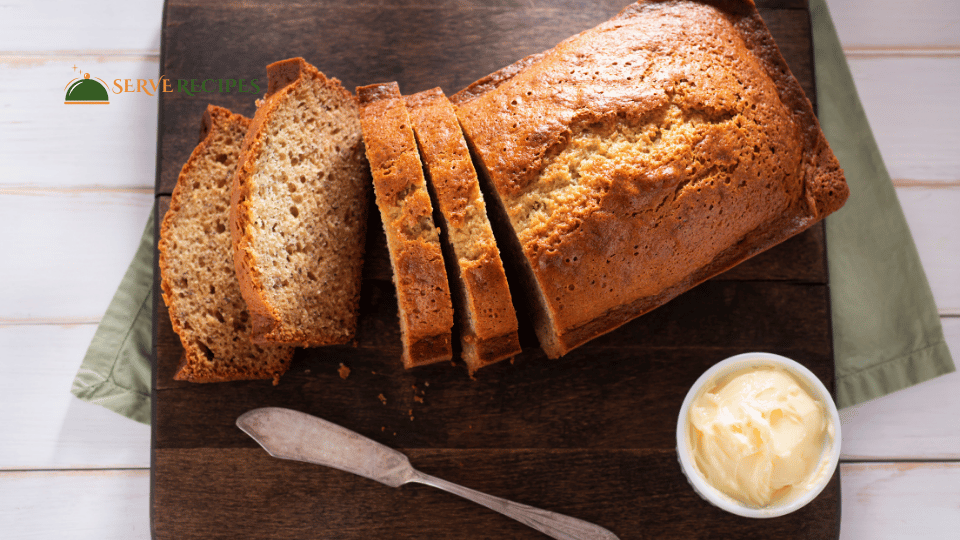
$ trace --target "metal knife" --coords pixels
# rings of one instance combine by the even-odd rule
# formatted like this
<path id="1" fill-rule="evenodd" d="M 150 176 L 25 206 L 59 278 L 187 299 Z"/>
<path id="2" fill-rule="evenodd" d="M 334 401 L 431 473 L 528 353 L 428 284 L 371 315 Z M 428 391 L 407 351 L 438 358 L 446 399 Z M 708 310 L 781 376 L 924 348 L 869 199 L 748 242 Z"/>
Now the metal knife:
<path id="1" fill-rule="evenodd" d="M 413 468 L 406 455 L 340 426 L 304 413 L 284 408 L 258 408 L 241 415 L 237 420 L 237 426 L 260 444 L 271 456 L 327 466 L 368 478 L 393 487 L 412 482 L 428 485 L 457 495 L 514 519 L 553 538 L 561 540 L 620 540 L 613 533 L 601 527 L 575 518 L 513 502 L 476 491 L 423 473 Z"/>

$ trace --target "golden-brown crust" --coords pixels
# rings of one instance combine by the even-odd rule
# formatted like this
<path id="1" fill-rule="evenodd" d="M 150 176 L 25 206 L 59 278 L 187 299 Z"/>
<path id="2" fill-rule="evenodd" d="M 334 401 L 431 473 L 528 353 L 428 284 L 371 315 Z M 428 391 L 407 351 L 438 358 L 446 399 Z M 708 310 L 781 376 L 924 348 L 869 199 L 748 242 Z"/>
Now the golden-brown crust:
<path id="1" fill-rule="evenodd" d="M 441 227 L 449 244 L 454 244 L 453 236 L 471 235 L 467 227 L 474 226 L 473 236 L 462 240 L 468 246 L 452 247 L 445 251 L 452 260 L 450 265 L 451 281 L 457 292 L 463 358 L 471 372 L 482 367 L 521 353 L 517 334 L 518 324 L 501 258 L 488 224 L 476 173 L 453 108 L 439 87 L 405 97 L 422 159 L 426 165 L 427 177 L 441 213 Z M 480 220 L 483 224 L 471 224 L 471 220 Z"/>
<path id="2" fill-rule="evenodd" d="M 252 247 L 252 235 L 248 233 L 255 218 L 253 208 L 250 202 L 252 177 L 256 172 L 259 157 L 263 149 L 266 124 L 285 98 L 309 77 L 319 81 L 331 92 L 339 93 L 344 100 L 356 102 L 356 98 L 342 87 L 338 78 L 328 78 L 302 58 L 297 57 L 272 63 L 267 66 L 268 91 L 263 100 L 258 101 L 258 108 L 243 143 L 237 168 L 233 180 L 230 220 L 230 226 L 233 242 L 234 261 L 242 294 L 250 312 L 253 328 L 253 341 L 260 343 L 284 343 L 308 347 L 312 346 L 348 343 L 353 339 L 353 333 L 333 338 L 315 329 L 293 328 L 284 325 L 281 315 L 275 307 L 270 305 L 265 296 L 261 275 L 257 268 L 255 251 Z"/>
<path id="3" fill-rule="evenodd" d="M 628 6 L 614 19 L 562 42 L 557 47 L 486 77 L 451 98 L 483 173 L 497 192 L 520 237 L 523 256 L 543 310 L 536 328 L 549 357 L 559 356 L 657 306 L 702 281 L 803 230 L 841 206 L 848 194 L 842 173 L 819 128 L 810 105 L 750 1 L 649 1 Z M 546 228 L 528 227 L 516 201 L 541 188 L 541 176 L 580 135 L 619 136 L 624 128 L 651 128 L 650 148 L 677 124 L 701 138 L 685 143 L 689 149 L 655 171 L 617 162 L 609 166 L 577 208 L 545 218 Z M 700 182 L 726 178 L 730 185 Z"/>
<path id="4" fill-rule="evenodd" d="M 450 359 L 452 355 L 451 334 L 453 315 L 448 281 L 438 237 L 432 217 L 432 208 L 408 113 L 396 82 L 359 87 L 357 91 L 361 106 L 361 120 L 366 152 L 373 176 L 375 197 L 385 229 L 397 293 L 403 344 L 403 363 L 407 368 Z"/>
<path id="5" fill-rule="evenodd" d="M 246 131 L 252 120 L 221 107 L 208 105 L 202 117 L 199 142 L 182 168 L 172 195 L 169 210 L 161 221 L 158 264 L 161 275 L 161 295 L 168 308 L 172 328 L 180 336 L 184 352 L 173 379 L 199 383 L 222 382 L 240 380 L 263 379 L 276 379 L 288 368 L 294 352 L 294 348 L 275 348 L 272 352 L 282 357 L 277 370 L 241 369 L 229 364 L 211 367 L 206 360 L 206 355 L 193 340 L 185 337 L 193 333 L 179 315 L 179 299 L 172 282 L 173 271 L 169 262 L 175 248 L 168 239 L 172 237 L 172 229 L 185 201 L 186 194 L 191 189 L 190 180 L 200 162 L 204 160 L 213 140 L 223 131 L 227 131 L 229 125 L 235 125 Z"/>

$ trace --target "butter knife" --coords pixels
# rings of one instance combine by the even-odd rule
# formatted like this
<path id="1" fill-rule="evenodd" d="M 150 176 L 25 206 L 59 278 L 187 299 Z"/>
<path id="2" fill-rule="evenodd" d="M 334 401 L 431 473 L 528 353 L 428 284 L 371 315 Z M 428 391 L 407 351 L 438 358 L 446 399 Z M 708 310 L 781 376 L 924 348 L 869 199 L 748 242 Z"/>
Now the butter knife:
<path id="1" fill-rule="evenodd" d="M 323 465 L 365 477 L 395 488 L 411 482 L 432 486 L 470 500 L 518 521 L 553 538 L 561 540 L 618 540 L 617 536 L 602 527 L 571 517 L 498 498 L 425 474 L 413 468 L 406 455 L 338 425 L 305 413 L 283 408 L 258 408 L 241 415 L 237 420 L 236 425 L 255 440 L 273 457 Z"/>

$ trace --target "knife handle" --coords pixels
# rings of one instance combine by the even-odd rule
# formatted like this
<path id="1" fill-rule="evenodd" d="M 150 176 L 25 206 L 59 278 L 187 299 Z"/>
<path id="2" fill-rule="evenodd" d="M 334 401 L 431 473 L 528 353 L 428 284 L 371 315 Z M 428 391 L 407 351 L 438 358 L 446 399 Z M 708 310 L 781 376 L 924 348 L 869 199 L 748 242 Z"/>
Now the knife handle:
<path id="1" fill-rule="evenodd" d="M 473 490 L 415 470 L 408 482 L 415 482 L 435 487 L 476 503 L 511 518 L 551 537 L 560 540 L 620 540 L 612 532 L 597 525 L 572 517 L 514 502 Z"/>

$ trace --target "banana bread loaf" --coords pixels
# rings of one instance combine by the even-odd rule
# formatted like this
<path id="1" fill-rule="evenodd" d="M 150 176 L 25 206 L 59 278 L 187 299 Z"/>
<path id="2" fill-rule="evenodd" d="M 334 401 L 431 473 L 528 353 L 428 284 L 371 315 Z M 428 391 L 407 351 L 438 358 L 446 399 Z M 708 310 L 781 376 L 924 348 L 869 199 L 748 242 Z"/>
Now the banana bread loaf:
<path id="1" fill-rule="evenodd" d="M 214 382 L 247 379 L 278 379 L 289 367 L 295 348 L 287 346 L 260 346 L 251 342 L 251 321 L 240 291 L 232 259 L 232 244 L 228 225 L 231 183 L 241 144 L 250 123 L 249 119 L 220 107 L 208 106 L 202 118 L 201 140 L 182 169 L 172 195 L 170 208 L 162 222 L 159 246 L 162 297 L 168 308 L 172 326 L 180 337 L 184 350 L 183 359 L 174 379 L 196 382 Z"/>
<path id="2" fill-rule="evenodd" d="M 314 346 L 351 342 L 355 334 L 362 268 L 370 174 L 364 157 L 357 100 L 334 79 L 329 79 L 300 57 L 267 65 L 268 93 L 259 106 L 244 142 L 235 177 L 230 221 L 233 238 L 236 273 L 253 321 L 253 340 L 263 343 L 283 343 Z"/>
<path id="3" fill-rule="evenodd" d="M 441 237 L 460 330 L 461 355 L 471 373 L 482 367 L 513 356 L 521 352 L 518 336 L 518 324 L 501 258 L 486 212 L 475 169 L 452 106 L 439 87 L 406 97 L 405 101 L 410 115 L 421 157 L 426 167 L 428 186 L 441 213 L 439 224 L 443 233 Z"/>
<path id="4" fill-rule="evenodd" d="M 385 231 L 398 302 L 404 366 L 408 368 L 451 359 L 453 315 L 449 286 L 439 239 L 439 232 L 433 220 L 433 211 L 409 115 L 396 83 L 386 83 L 356 88 L 361 107 L 361 122 L 366 151 L 373 177 L 375 197 Z"/>
<path id="5" fill-rule="evenodd" d="M 662 304 L 686 290 L 805 229 L 842 206 L 849 193 L 844 176 L 819 127 L 811 107 L 750 0 L 700 1 L 641 1 L 624 9 L 617 17 L 475 83 L 451 98 L 483 179 L 496 196 L 488 200 L 495 222 L 510 234 L 502 249 L 518 261 L 524 289 L 531 291 L 537 336 L 549 357 L 556 357 Z"/>

